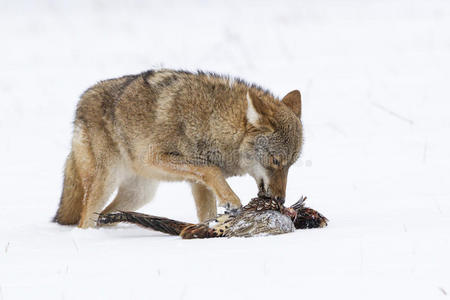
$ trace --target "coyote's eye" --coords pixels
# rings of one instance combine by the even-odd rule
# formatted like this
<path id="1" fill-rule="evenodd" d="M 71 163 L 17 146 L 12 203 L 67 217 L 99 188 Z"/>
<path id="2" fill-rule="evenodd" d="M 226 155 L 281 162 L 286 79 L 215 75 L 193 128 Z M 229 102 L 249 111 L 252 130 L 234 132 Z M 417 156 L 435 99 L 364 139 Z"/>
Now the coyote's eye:
<path id="1" fill-rule="evenodd" d="M 280 161 L 274 157 L 272 157 L 272 163 L 276 166 L 280 166 Z"/>

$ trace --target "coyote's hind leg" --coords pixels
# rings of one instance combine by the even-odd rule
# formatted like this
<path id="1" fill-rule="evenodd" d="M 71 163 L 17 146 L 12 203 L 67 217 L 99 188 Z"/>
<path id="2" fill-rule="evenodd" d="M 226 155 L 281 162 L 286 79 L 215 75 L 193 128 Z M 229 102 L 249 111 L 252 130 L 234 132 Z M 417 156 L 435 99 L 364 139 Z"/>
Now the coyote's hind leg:
<path id="1" fill-rule="evenodd" d="M 106 214 L 115 211 L 134 211 L 140 208 L 152 200 L 156 192 L 159 182 L 155 180 L 149 179 L 139 176 L 132 176 L 121 184 L 118 191 L 117 195 L 113 201 L 103 210 L 102 214 Z"/>

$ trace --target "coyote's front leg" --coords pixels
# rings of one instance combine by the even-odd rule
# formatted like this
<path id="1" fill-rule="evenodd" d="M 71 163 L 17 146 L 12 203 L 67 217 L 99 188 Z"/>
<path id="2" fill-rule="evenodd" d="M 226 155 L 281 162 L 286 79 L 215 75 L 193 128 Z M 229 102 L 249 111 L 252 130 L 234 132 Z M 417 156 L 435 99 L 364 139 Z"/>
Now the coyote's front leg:
<path id="1" fill-rule="evenodd" d="M 179 176 L 187 180 L 197 182 L 203 184 L 211 190 L 216 196 L 220 206 L 234 208 L 238 208 L 242 205 L 237 195 L 232 190 L 226 181 L 224 176 L 218 167 L 209 165 L 198 165 L 187 162 L 182 156 L 169 154 L 160 154 L 158 155 L 153 155 L 148 163 L 153 167 L 157 167 L 165 172 Z"/>

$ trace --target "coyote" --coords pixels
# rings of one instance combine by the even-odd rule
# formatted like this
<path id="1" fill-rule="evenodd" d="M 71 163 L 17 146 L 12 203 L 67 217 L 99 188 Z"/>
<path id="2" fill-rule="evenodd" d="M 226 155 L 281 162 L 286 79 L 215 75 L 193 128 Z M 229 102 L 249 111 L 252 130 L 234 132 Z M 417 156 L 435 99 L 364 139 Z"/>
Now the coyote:
<path id="1" fill-rule="evenodd" d="M 136 210 L 151 200 L 160 181 L 187 181 L 191 184 L 199 221 L 204 221 L 217 215 L 216 198 L 219 205 L 232 209 L 241 207 L 241 202 L 226 182 L 227 177 L 249 174 L 256 180 L 260 196 L 267 196 L 284 203 L 288 169 L 298 159 L 302 147 L 301 96 L 298 90 L 291 91 L 280 101 L 269 92 L 255 85 L 248 84 L 242 80 L 199 71 L 195 73 L 162 69 L 102 81 L 87 90 L 81 97 L 76 110 L 71 151 L 65 164 L 63 188 L 59 206 L 54 220 L 60 224 L 77 224 L 82 228 L 95 226 L 96 213 Z M 110 196 L 118 188 L 117 195 L 108 206 L 104 208 Z"/>

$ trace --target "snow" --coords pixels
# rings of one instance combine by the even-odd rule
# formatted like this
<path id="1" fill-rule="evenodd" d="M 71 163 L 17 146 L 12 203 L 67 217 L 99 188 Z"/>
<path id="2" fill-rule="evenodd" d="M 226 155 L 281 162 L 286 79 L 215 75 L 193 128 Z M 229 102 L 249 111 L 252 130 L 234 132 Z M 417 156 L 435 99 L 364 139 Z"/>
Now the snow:
<path id="1" fill-rule="evenodd" d="M 236 1 L 41 1 L 2 1 L 0 13 L 0 175 L 1 189 L 0 212 L 0 299 L 212 299 L 381 299 L 439 299 L 450 295 L 450 140 L 450 33 L 450 2 L 442 0 L 416 1 Z M 305 146 L 301 159 L 290 169 L 286 204 L 292 204 L 303 194 L 308 196 L 307 204 L 325 215 L 331 221 L 326 229 L 300 230 L 286 235 L 252 238 L 185 240 L 126 225 L 110 228 L 84 230 L 56 225 L 50 221 L 56 209 L 61 189 L 63 164 L 69 149 L 74 109 L 79 96 L 87 87 L 100 80 L 156 67 L 211 70 L 259 83 L 281 97 L 293 89 L 301 89 L 303 100 L 302 115 L 305 128 Z M 196 222 L 194 203 L 186 183 L 162 183 L 154 199 L 142 212 Z M 257 187 L 249 176 L 228 180 L 244 203 L 256 194 Z"/>

